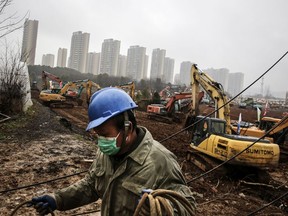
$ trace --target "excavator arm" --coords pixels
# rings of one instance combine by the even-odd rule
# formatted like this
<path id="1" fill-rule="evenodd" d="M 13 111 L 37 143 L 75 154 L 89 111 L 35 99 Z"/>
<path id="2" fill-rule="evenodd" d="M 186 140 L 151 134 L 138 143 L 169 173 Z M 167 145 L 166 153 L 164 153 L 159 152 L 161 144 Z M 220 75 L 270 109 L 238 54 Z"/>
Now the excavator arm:
<path id="1" fill-rule="evenodd" d="M 86 100 L 88 105 L 89 105 L 91 96 L 92 96 L 92 89 L 94 86 L 97 90 L 101 89 L 100 85 L 97 84 L 90 80 L 87 80 L 89 81 L 83 83 L 84 88 L 86 88 Z"/>
<path id="2" fill-rule="evenodd" d="M 169 101 L 168 102 L 165 107 L 166 107 L 167 113 L 171 113 L 174 107 L 174 103 L 179 100 L 184 99 L 191 99 L 191 92 L 181 92 L 183 93 L 178 93 L 171 97 Z"/>
<path id="3" fill-rule="evenodd" d="M 123 89 L 123 90 L 128 88 L 129 90 L 129 94 L 132 99 L 135 100 L 135 83 L 133 82 L 128 82 L 130 83 L 122 84 L 114 87 L 119 88 Z"/>
<path id="4" fill-rule="evenodd" d="M 288 114 L 286 114 L 282 119 L 278 119 L 280 120 L 272 127 L 276 128 L 272 130 L 269 134 L 269 135 L 273 135 L 280 132 L 281 131 L 287 128 L 288 128 Z"/>
<path id="5" fill-rule="evenodd" d="M 42 71 L 42 86 L 43 84 L 42 88 L 43 90 L 48 89 L 48 83 L 47 78 L 48 78 L 53 81 L 58 82 L 60 84 L 62 81 L 59 77 L 55 75 L 45 71 Z"/>
<path id="6" fill-rule="evenodd" d="M 197 124 L 193 124 L 193 127 L 189 127 L 191 131 L 192 139 L 189 150 L 188 148 L 187 160 L 192 162 L 197 166 L 204 171 L 206 171 L 219 164 L 220 161 L 224 162 L 225 161 L 231 165 L 236 165 L 258 167 L 278 166 L 280 151 L 278 145 L 269 141 L 252 137 L 248 137 L 237 135 L 232 135 L 230 127 L 230 108 L 225 94 L 221 84 L 214 81 L 211 77 L 199 70 L 195 64 L 191 67 L 192 101 L 191 113 L 186 122 L 186 126 L 190 126 L 192 122 L 197 122 Z M 199 102 L 196 98 L 200 90 L 200 85 L 215 102 L 217 118 L 205 117 L 199 115 Z"/>
<path id="7" fill-rule="evenodd" d="M 226 104 L 228 100 L 221 84 L 217 82 L 214 81 L 210 76 L 203 72 L 200 72 L 196 64 L 193 64 L 191 68 L 191 74 L 192 96 L 192 104 L 191 111 L 189 115 L 192 116 L 198 116 L 199 114 L 199 102 L 198 98 L 195 98 L 199 95 L 200 89 L 200 85 L 204 90 L 215 102 L 215 108 L 217 111 L 217 117 L 226 121 L 226 132 L 231 135 L 230 120 L 230 110 L 229 105 Z M 220 108 L 219 110 L 217 109 Z"/>

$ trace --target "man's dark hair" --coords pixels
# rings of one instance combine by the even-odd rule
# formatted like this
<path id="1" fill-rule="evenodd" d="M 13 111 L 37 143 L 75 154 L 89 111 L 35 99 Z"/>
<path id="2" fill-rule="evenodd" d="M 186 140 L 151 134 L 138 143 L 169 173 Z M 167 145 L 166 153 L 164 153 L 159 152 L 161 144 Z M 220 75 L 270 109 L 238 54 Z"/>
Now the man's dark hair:
<path id="1" fill-rule="evenodd" d="M 115 123 L 116 121 L 116 125 L 119 130 L 124 129 L 124 113 L 122 113 L 114 117 Z M 128 110 L 126 111 L 128 115 L 128 119 L 132 124 L 132 129 L 135 130 L 137 126 L 137 122 L 134 114 L 132 110 Z"/>

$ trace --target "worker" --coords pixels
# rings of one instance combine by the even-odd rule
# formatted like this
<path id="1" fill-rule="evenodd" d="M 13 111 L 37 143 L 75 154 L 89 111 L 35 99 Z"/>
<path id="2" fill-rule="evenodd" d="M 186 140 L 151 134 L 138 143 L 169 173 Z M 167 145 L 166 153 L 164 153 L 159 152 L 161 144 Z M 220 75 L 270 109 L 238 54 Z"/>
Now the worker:
<path id="1" fill-rule="evenodd" d="M 186 184 L 179 165 L 176 160 L 176 156 L 158 142 L 154 140 L 150 132 L 144 127 L 138 126 L 133 111 L 137 106 L 128 94 L 121 89 L 110 87 L 98 91 L 92 95 L 90 104 L 88 109 L 89 123 L 86 130 L 94 132 L 97 139 L 98 148 L 95 159 L 88 172 L 83 179 L 68 187 L 47 195 L 33 198 L 32 202 L 39 213 L 43 215 L 48 214 L 49 210 L 67 210 L 82 206 L 96 201 L 102 198 L 101 215 L 123 215 L 128 216 L 133 214 L 141 197 L 142 191 L 148 189 L 161 189 L 172 190 L 179 193 L 187 199 L 191 204 L 195 212 L 195 200 L 189 188 Z M 181 215 L 189 215 L 186 213 L 181 211 Z"/>

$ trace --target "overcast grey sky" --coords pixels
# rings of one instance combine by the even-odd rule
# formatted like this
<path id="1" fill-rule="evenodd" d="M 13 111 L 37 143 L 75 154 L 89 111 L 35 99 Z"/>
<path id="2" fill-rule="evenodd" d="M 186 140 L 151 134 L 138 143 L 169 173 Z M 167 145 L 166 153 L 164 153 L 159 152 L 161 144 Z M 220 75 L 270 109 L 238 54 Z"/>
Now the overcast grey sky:
<path id="1" fill-rule="evenodd" d="M 179 73 L 181 61 L 190 61 L 198 64 L 201 69 L 210 68 L 228 68 L 230 73 L 237 72 L 245 73 L 244 85 L 246 86 L 255 80 L 280 58 L 288 49 L 288 0 L 282 0 L 159 0 L 46 0 L 14 0 L 11 6 L 6 11 L 6 15 L 16 12 L 19 17 L 29 11 L 29 18 L 39 20 L 36 56 L 36 64 L 41 64 L 42 54 L 53 53 L 57 58 L 57 52 L 59 47 L 67 48 L 69 53 L 72 33 L 76 31 L 90 32 L 90 52 L 101 52 L 101 46 L 104 39 L 112 38 L 121 41 L 121 55 L 127 55 L 127 49 L 133 45 L 139 45 L 147 48 L 147 55 L 149 55 L 149 66 L 151 61 L 152 50 L 156 48 L 166 49 L 166 56 L 175 59 L 175 73 Z M 270 92 L 282 92 L 280 96 L 284 97 L 284 92 L 288 90 L 288 54 L 276 67 L 272 69 L 264 79 L 264 92 L 269 88 Z M 9 40 L 22 40 L 22 30 L 9 35 Z M 259 82 L 252 88 L 260 93 L 261 86 Z"/>

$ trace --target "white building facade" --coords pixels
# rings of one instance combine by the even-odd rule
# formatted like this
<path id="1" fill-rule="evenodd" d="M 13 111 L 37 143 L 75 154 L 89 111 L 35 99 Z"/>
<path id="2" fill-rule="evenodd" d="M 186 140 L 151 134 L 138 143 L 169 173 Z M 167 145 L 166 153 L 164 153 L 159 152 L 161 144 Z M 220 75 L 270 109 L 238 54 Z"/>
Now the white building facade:
<path id="1" fill-rule="evenodd" d="M 154 79 L 154 80 L 158 78 L 163 79 L 163 75 L 164 65 L 165 60 L 166 50 L 157 48 L 158 49 L 153 49 L 151 63 L 150 75 L 150 79 Z"/>
<path id="2" fill-rule="evenodd" d="M 137 45 L 135 46 L 130 46 L 127 53 L 127 77 L 132 78 L 130 79 L 139 81 L 142 79 L 143 79 L 147 78 L 147 74 L 146 57 L 146 49 L 145 47 L 141 47 Z"/>
<path id="3" fill-rule="evenodd" d="M 42 57 L 42 65 L 53 67 L 54 67 L 54 55 L 52 54 L 44 54 Z"/>
<path id="4" fill-rule="evenodd" d="M 88 33 L 83 33 L 80 31 L 76 32 L 74 32 L 72 36 L 71 43 L 70 55 L 68 65 L 68 67 L 79 71 L 82 73 L 85 73 L 86 71 L 86 64 L 88 51 L 89 45 L 90 34 Z"/>
<path id="5" fill-rule="evenodd" d="M 180 84 L 185 84 L 186 86 L 190 86 L 191 82 L 191 73 L 190 75 L 192 65 L 193 63 L 189 61 L 185 61 L 180 64 L 180 77 L 179 75 Z"/>
<path id="6" fill-rule="evenodd" d="M 229 73 L 228 90 L 229 94 L 233 97 L 235 96 L 243 90 L 244 84 L 244 73 L 238 72 L 236 73 Z"/>
<path id="7" fill-rule="evenodd" d="M 228 89 L 229 72 L 229 70 L 225 68 L 216 69 L 212 68 L 211 68 L 207 69 L 203 71 L 205 72 L 213 78 L 214 80 L 215 81 L 221 84 L 225 92 L 226 91 L 227 93 Z"/>
<path id="8" fill-rule="evenodd" d="M 21 57 L 21 61 L 28 63 L 26 64 L 29 65 L 33 65 L 35 64 L 36 46 L 37 42 L 38 26 L 38 20 L 30 20 L 26 19 L 24 25 L 23 37 L 22 44 Z"/>
<path id="9" fill-rule="evenodd" d="M 118 62 L 120 51 L 120 46 L 121 42 L 117 40 L 109 39 L 105 39 L 103 43 L 102 44 L 101 54 L 100 65 L 100 69 L 99 73 L 102 74 L 107 74 L 110 76 L 117 76 L 118 74 Z"/>
<path id="10" fill-rule="evenodd" d="M 174 63 L 175 63 L 174 59 L 166 57 L 164 62 L 163 77 L 163 82 L 168 83 L 173 83 L 174 69 Z"/>
<path id="11" fill-rule="evenodd" d="M 100 61 L 100 53 L 93 52 L 89 52 L 87 58 L 86 73 L 91 73 L 89 74 L 97 75 L 99 73 Z"/>
<path id="12" fill-rule="evenodd" d="M 67 49 L 65 48 L 60 48 L 58 49 L 57 60 L 57 67 L 66 67 L 67 57 Z"/>
<path id="13" fill-rule="evenodd" d="M 118 64 L 118 71 L 117 73 L 119 77 L 126 77 L 127 75 L 127 56 L 123 55 L 119 55 Z"/>

